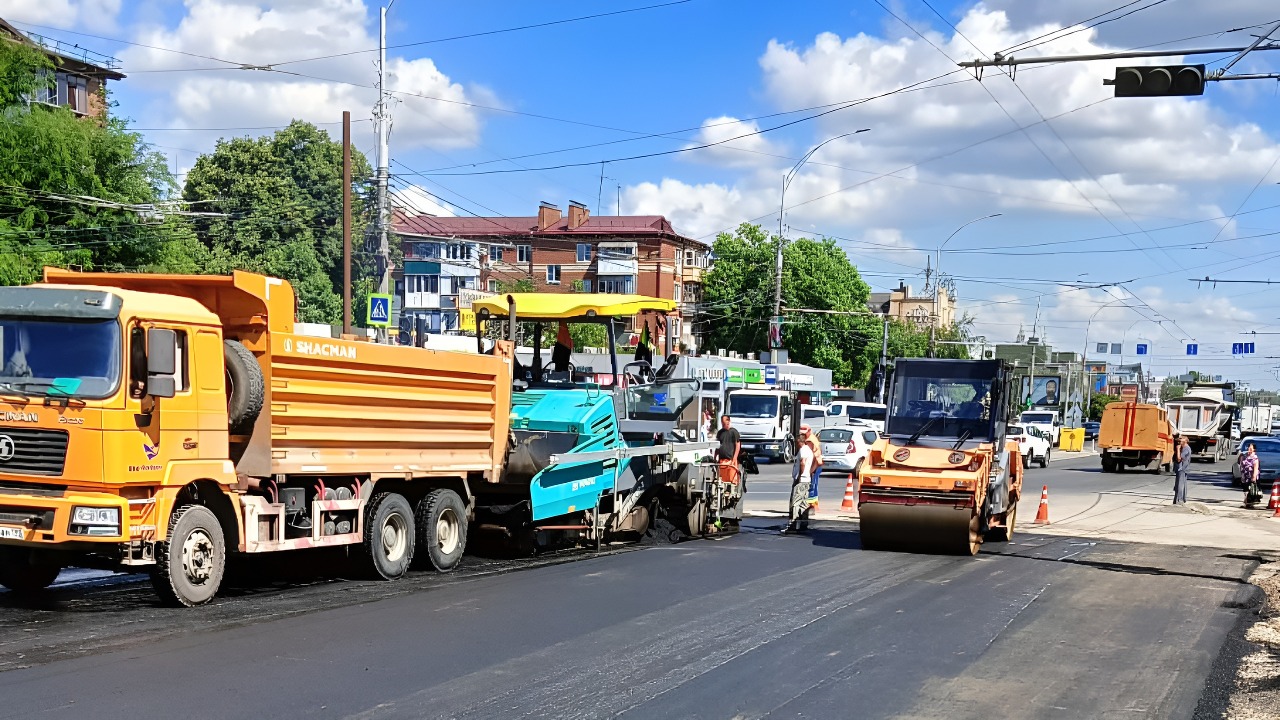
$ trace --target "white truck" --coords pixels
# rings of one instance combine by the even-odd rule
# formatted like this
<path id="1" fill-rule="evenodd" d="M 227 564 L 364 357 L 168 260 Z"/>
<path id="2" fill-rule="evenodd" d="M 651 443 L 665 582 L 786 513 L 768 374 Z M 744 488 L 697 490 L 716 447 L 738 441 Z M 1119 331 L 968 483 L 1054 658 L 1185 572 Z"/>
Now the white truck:
<path id="1" fill-rule="evenodd" d="M 887 410 L 887 406 L 883 404 L 848 401 L 834 401 L 827 406 L 828 426 L 848 424 L 854 424 L 860 421 L 872 427 L 878 432 L 884 432 Z"/>
<path id="2" fill-rule="evenodd" d="M 1038 428 L 1044 436 L 1048 438 L 1053 446 L 1059 446 L 1061 426 L 1061 419 L 1058 411 L 1040 410 L 1030 410 L 1022 412 L 1019 421 L 1022 426 Z"/>
<path id="3" fill-rule="evenodd" d="M 753 456 L 763 456 L 789 463 L 794 457 L 795 441 L 791 433 L 791 418 L 795 405 L 790 393 L 782 390 L 750 389 L 742 389 L 729 391 L 725 408 L 732 426 L 739 431 L 743 451 Z"/>
<path id="4" fill-rule="evenodd" d="M 1239 408 L 1239 436 L 1233 439 L 1240 439 L 1252 436 L 1264 436 L 1272 433 L 1272 421 L 1274 406 L 1270 405 L 1253 405 Z"/>

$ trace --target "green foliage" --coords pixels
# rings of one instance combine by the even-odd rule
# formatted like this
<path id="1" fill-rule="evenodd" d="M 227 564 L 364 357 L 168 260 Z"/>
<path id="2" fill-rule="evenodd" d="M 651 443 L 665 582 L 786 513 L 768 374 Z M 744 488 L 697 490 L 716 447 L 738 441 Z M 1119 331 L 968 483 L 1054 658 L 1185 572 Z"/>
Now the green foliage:
<path id="1" fill-rule="evenodd" d="M 26 99 L 35 95 L 39 90 L 52 87 L 56 77 L 50 72 L 55 68 L 52 61 L 43 53 L 30 46 L 5 40 L 0 40 L 0 109 L 8 109 L 25 103 Z"/>
<path id="2" fill-rule="evenodd" d="M 54 265 L 113 271 L 143 270 L 164 271 L 201 264 L 191 256 L 198 248 L 185 222 L 114 205 L 153 205 L 176 188 L 161 155 L 150 150 L 140 135 L 126 131 L 123 120 L 98 121 L 80 118 L 69 110 L 38 105 L 28 106 L 21 100 L 46 81 L 37 72 L 51 67 L 44 56 L 16 43 L 0 42 L 0 179 L 0 284 L 23 284 L 39 280 L 43 266 Z"/>
<path id="3" fill-rule="evenodd" d="M 1164 379 L 1160 389 L 1160 398 L 1162 402 L 1182 397 L 1185 393 L 1186 389 L 1184 385 L 1172 377 Z"/>
<path id="4" fill-rule="evenodd" d="M 845 385 L 864 384 L 879 355 L 881 330 L 878 320 L 864 313 L 870 290 L 844 252 L 831 240 L 800 239 L 785 244 L 782 295 L 785 307 L 859 313 L 850 315 L 784 312 L 783 342 L 795 362 L 832 369 L 834 383 Z M 773 313 L 774 273 L 765 269 L 774 268 L 778 238 L 763 231 L 759 225 L 743 224 L 733 233 L 722 233 L 712 246 L 717 261 L 704 277 L 704 305 L 709 308 L 705 327 L 706 347 L 750 352 L 764 351 L 768 346 L 768 322 Z"/>
<path id="5" fill-rule="evenodd" d="M 206 273 L 227 273 L 235 269 L 250 270 L 290 280 L 298 297 L 298 319 L 305 322 L 339 323 L 341 319 L 342 255 L 342 146 L 310 123 L 296 121 L 269 137 L 220 140 L 214 152 L 200 157 L 189 174 L 182 195 L 204 211 L 226 213 L 231 217 L 196 221 L 197 234 L 209 253 Z M 371 255 L 359 252 L 353 265 L 353 278 L 370 277 L 374 271 Z M 368 177 L 372 172 L 364 155 L 352 150 L 352 178 Z M 352 231 L 354 245 L 359 248 L 368 213 L 356 211 Z M 361 284 L 352 305 L 358 305 L 357 320 L 361 320 L 371 284 Z"/>
<path id="6" fill-rule="evenodd" d="M 536 292 L 536 286 L 532 280 L 528 278 L 523 278 L 513 281 L 498 281 L 498 293 L 517 293 Z"/>
<path id="7" fill-rule="evenodd" d="M 1090 399 L 1088 411 L 1088 418 L 1094 420 L 1100 420 L 1103 412 L 1107 404 L 1121 401 L 1118 397 L 1106 394 L 1093 394 Z"/>

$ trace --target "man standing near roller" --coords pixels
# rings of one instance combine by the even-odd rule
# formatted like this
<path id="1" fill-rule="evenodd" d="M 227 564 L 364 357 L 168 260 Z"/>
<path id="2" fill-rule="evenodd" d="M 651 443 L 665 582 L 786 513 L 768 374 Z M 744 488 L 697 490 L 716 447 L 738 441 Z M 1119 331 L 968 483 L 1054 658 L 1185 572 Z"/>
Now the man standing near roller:
<path id="1" fill-rule="evenodd" d="M 809 493 L 811 478 L 815 468 L 815 457 L 812 447 L 806 442 L 800 442 L 797 450 L 793 467 L 793 481 L 789 511 L 789 525 L 783 530 L 784 534 L 790 532 L 807 532 L 808 524 L 811 507 L 809 500 Z M 800 430 L 802 438 L 812 431 L 808 425 L 803 425 Z"/>

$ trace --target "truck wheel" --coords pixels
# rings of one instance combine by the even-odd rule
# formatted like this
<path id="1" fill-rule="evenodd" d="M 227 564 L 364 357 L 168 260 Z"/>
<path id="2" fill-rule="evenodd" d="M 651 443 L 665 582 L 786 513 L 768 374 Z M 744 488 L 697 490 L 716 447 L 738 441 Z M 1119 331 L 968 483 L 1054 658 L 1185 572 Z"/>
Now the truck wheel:
<path id="1" fill-rule="evenodd" d="M 45 589 L 54 582 L 62 569 L 61 565 L 41 562 L 36 552 L 22 548 L 0 547 L 0 585 L 19 595 L 35 594 Z"/>
<path id="2" fill-rule="evenodd" d="M 794 459 L 794 452 L 791 441 L 788 440 L 783 443 L 781 450 L 781 459 L 784 464 L 790 464 Z"/>
<path id="3" fill-rule="evenodd" d="M 413 511 L 406 499 L 397 493 L 379 493 L 372 498 L 366 509 L 363 546 L 371 568 L 378 577 L 389 580 L 403 576 L 408 570 L 414 554 L 415 538 Z"/>
<path id="4" fill-rule="evenodd" d="M 432 567 L 439 572 L 446 572 L 455 568 L 463 557 L 467 540 L 467 511 L 464 503 L 457 493 L 447 489 L 435 489 L 418 502 L 414 518 L 417 533 L 415 567 Z"/>
<path id="5" fill-rule="evenodd" d="M 1044 454 L 1040 457 L 1039 461 L 1039 465 L 1042 469 L 1047 468 L 1051 454 L 1051 449 L 1047 449 Z"/>
<path id="6" fill-rule="evenodd" d="M 232 433 L 242 434 L 250 431 L 263 407 L 265 396 L 265 382 L 261 367 L 253 354 L 239 341 L 228 339 L 224 341 L 224 361 L 226 370 L 229 428 Z"/>
<path id="7" fill-rule="evenodd" d="M 1006 512 L 1005 523 L 1002 527 L 991 528 L 986 535 L 987 540 L 998 542 L 1008 542 L 1012 538 L 1016 524 L 1017 506 L 1017 502 L 1011 498 L 1009 508 Z"/>
<path id="8" fill-rule="evenodd" d="M 165 604 L 191 607 L 208 602 L 215 596 L 225 573 L 225 540 L 222 529 L 214 513 L 206 507 L 197 505 L 184 505 L 171 515 L 167 540 L 156 544 L 156 566 L 151 576 L 153 586 Z"/>
<path id="9" fill-rule="evenodd" d="M 1022 465 L 1024 469 L 1029 469 L 1031 466 L 1031 457 L 1030 453 L 1022 456 Z"/>
<path id="10" fill-rule="evenodd" d="M 1116 471 L 1116 466 L 1114 461 L 1104 455 L 1101 461 L 1102 473 L 1112 473 Z"/>

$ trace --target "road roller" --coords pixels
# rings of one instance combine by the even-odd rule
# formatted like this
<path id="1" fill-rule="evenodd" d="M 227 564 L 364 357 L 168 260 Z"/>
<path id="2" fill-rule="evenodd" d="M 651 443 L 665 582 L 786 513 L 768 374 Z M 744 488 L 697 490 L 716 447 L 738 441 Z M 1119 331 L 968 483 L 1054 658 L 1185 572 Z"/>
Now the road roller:
<path id="1" fill-rule="evenodd" d="M 1000 360 L 898 359 L 894 368 L 885 430 L 872 446 L 859 478 L 858 504 L 862 549 L 969 555 L 976 554 L 985 540 L 1008 541 L 1013 532 L 1022 484 L 1023 467 L 1017 443 L 1005 437 L 1011 409 L 1011 366 Z"/>

